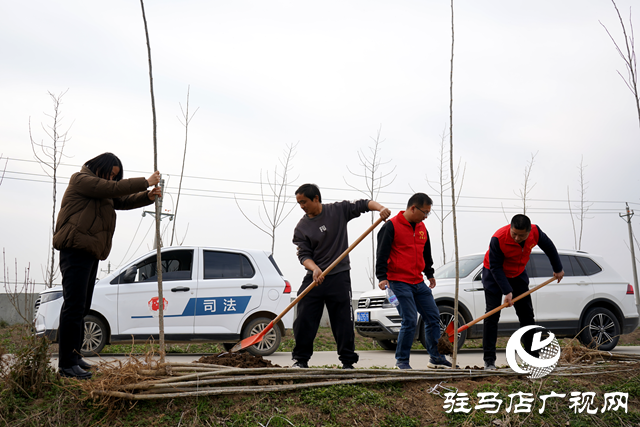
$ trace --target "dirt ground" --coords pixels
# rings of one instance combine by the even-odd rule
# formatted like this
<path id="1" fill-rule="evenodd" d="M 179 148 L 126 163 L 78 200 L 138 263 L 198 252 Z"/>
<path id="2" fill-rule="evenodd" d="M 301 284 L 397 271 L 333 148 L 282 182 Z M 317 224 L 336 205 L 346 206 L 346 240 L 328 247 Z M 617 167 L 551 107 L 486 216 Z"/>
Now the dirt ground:
<path id="1" fill-rule="evenodd" d="M 272 364 L 271 361 L 263 359 L 262 356 L 255 356 L 245 352 L 233 353 L 223 352 L 221 353 L 203 356 L 195 362 L 198 363 L 202 363 L 227 366 L 242 368 L 256 368 L 269 367 L 278 368 L 281 366 Z"/>

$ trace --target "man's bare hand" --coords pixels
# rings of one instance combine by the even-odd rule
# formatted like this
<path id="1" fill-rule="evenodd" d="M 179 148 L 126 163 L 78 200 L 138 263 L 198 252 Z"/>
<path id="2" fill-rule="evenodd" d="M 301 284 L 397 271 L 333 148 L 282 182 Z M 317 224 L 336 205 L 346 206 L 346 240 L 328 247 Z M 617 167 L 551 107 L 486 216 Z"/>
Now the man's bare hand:
<path id="1" fill-rule="evenodd" d="M 149 186 L 154 186 L 160 182 L 161 175 L 159 171 L 155 171 L 147 180 Z"/>
<path id="2" fill-rule="evenodd" d="M 509 307 L 513 306 L 512 297 L 512 293 L 508 293 L 510 294 L 505 295 L 504 299 L 504 303 L 508 304 L 507 305 L 507 307 Z"/>
<path id="3" fill-rule="evenodd" d="M 388 286 L 389 283 L 388 280 L 382 280 L 384 281 L 380 281 L 378 286 L 381 290 L 385 290 Z"/>
<path id="4" fill-rule="evenodd" d="M 556 273 L 554 271 L 554 278 L 557 279 L 558 284 L 562 279 L 564 276 L 564 271 L 560 271 L 562 272 Z"/>
<path id="5" fill-rule="evenodd" d="M 322 276 L 322 270 L 318 267 L 316 266 L 313 270 L 313 278 L 317 283 L 319 285 L 323 282 L 324 278 L 324 276 Z"/>
<path id="6" fill-rule="evenodd" d="M 434 278 L 430 278 L 428 279 L 429 283 L 429 287 L 432 289 L 435 288 L 436 284 L 436 279 Z"/>
<path id="7" fill-rule="evenodd" d="M 387 208 L 386 207 L 382 207 L 382 208 L 379 212 L 381 218 L 386 221 L 391 215 L 391 211 Z"/>
<path id="8" fill-rule="evenodd" d="M 151 201 L 155 201 L 156 196 L 158 197 L 162 197 L 162 191 L 160 187 L 154 187 L 148 192 L 148 196 Z"/>

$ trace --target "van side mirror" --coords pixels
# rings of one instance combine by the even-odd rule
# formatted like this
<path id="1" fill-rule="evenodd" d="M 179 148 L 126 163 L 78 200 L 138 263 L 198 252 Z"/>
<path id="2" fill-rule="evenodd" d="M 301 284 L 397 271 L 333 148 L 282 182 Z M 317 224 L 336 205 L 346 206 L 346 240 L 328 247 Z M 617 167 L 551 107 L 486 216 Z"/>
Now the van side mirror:
<path id="1" fill-rule="evenodd" d="M 134 265 L 126 269 L 125 273 L 122 277 L 122 282 L 125 283 L 133 283 L 135 280 L 138 270 L 137 266 Z"/>

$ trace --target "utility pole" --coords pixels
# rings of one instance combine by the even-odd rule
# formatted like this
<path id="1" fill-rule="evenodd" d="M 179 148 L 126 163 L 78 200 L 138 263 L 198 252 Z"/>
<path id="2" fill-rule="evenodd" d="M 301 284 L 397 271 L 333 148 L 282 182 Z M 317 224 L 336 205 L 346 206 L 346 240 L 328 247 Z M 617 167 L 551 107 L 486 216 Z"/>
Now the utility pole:
<path id="1" fill-rule="evenodd" d="M 626 218 L 625 221 L 628 225 L 629 237 L 631 254 L 632 262 L 632 267 L 634 283 L 634 291 L 637 309 L 640 311 L 640 295 L 638 283 L 638 278 L 637 274 L 636 261 L 634 247 L 634 242 L 631 221 L 632 216 L 633 218 L 634 212 L 629 209 L 628 203 L 626 203 L 626 215 L 619 214 L 621 218 Z"/>
<path id="2" fill-rule="evenodd" d="M 109 260 L 107 267 L 107 268 L 106 272 L 108 276 L 109 275 L 111 271 L 111 264 Z M 103 272 L 105 272 L 105 270 L 103 269 L 100 270 Z"/>
<path id="3" fill-rule="evenodd" d="M 174 218 L 174 214 L 162 213 L 162 207 L 163 197 L 160 197 L 158 201 L 159 205 L 160 219 L 160 223 L 164 217 L 168 217 L 170 221 Z M 153 249 L 158 249 L 158 247 L 162 247 L 162 242 L 158 242 L 157 234 L 154 237 Z M 155 218 L 157 212 L 153 211 L 144 211 L 142 214 L 143 218 L 147 213 Z M 162 191 L 162 195 L 164 196 L 164 179 L 161 179 L 159 185 Z"/>

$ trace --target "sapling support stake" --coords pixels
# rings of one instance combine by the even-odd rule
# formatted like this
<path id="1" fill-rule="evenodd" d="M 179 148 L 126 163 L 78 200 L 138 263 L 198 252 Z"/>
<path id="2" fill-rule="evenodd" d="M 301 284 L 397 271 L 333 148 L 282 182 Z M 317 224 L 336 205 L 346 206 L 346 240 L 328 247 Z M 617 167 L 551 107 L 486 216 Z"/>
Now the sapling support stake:
<path id="1" fill-rule="evenodd" d="M 161 238 L 160 226 L 161 224 L 161 210 L 159 197 L 155 197 L 156 240 L 157 262 L 156 262 L 158 285 L 159 343 L 160 349 L 159 353 L 161 362 L 165 363 L 164 315 L 163 316 L 164 303 L 162 281 Z M 145 31 L 148 59 L 150 88 L 153 126 L 154 171 L 158 171 L 157 150 L 157 125 L 154 93 L 152 67 L 151 52 L 149 36 L 147 23 L 143 0 L 140 0 Z"/>

